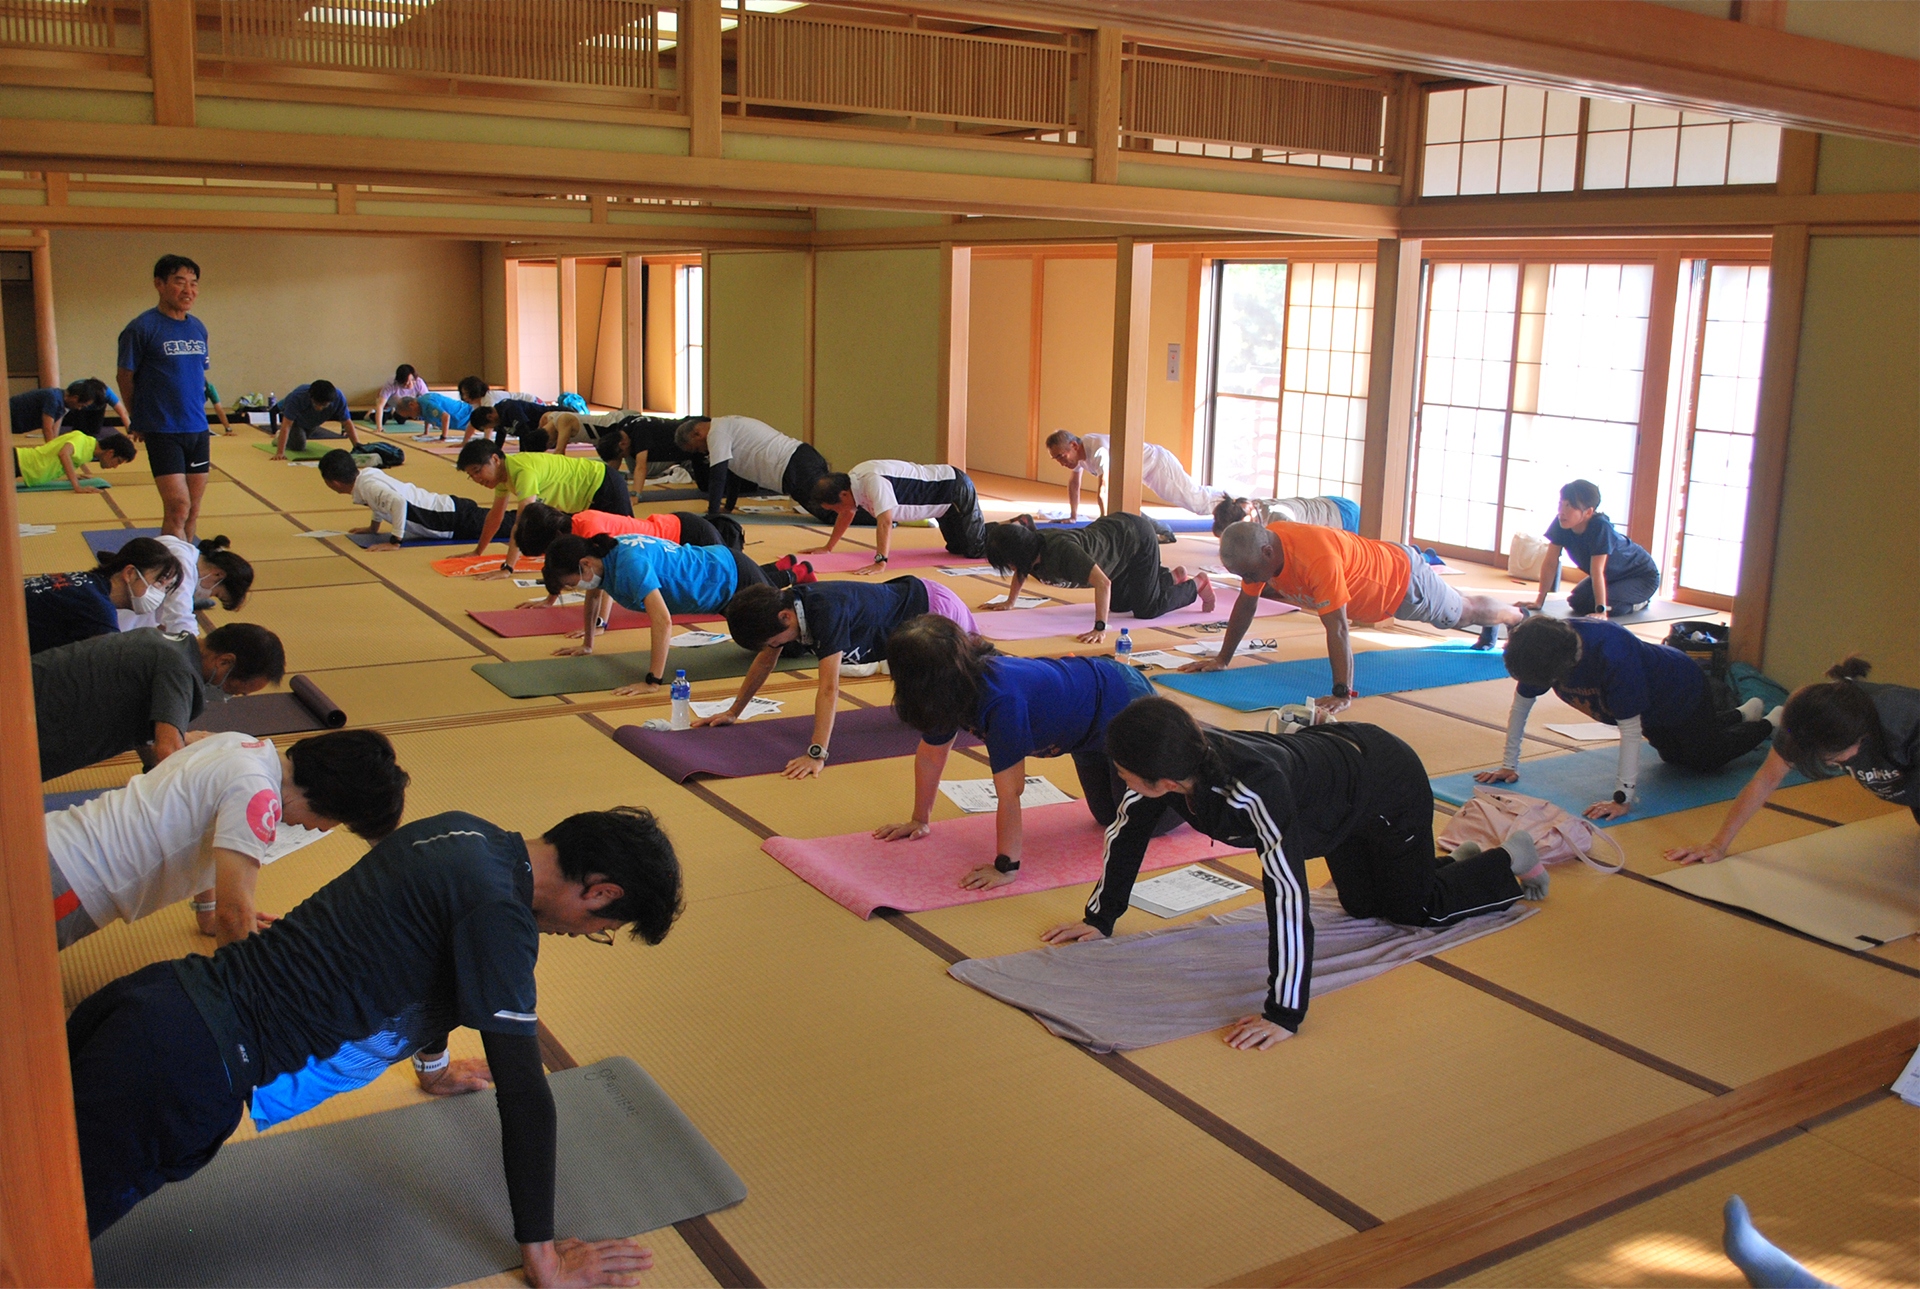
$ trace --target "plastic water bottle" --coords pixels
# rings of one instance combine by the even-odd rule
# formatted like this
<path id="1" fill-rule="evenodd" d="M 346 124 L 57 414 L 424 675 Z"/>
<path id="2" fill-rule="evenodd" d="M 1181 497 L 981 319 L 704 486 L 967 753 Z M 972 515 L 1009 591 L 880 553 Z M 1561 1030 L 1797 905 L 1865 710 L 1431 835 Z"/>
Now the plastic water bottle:
<path id="1" fill-rule="evenodd" d="M 681 669 L 676 671 L 670 690 L 671 700 L 671 729 L 676 730 L 684 730 L 690 728 L 691 720 L 691 686 L 685 671 Z"/>
<path id="2" fill-rule="evenodd" d="M 1115 655 L 1118 660 L 1125 662 L 1129 660 L 1132 653 L 1133 647 L 1129 629 L 1122 627 L 1115 648 Z"/>

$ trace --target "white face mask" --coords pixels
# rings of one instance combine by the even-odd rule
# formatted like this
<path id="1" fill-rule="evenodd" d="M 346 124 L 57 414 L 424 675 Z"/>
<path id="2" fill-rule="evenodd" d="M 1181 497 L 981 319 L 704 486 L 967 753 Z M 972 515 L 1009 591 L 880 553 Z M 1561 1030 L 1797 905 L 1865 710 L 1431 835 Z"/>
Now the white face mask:
<path id="1" fill-rule="evenodd" d="M 583 575 L 576 585 L 576 589 L 582 591 L 590 591 L 597 590 L 601 584 L 601 577 L 598 573 L 590 577 Z"/>
<path id="2" fill-rule="evenodd" d="M 136 595 L 130 595 L 131 608 L 133 612 L 141 614 L 151 614 L 157 612 L 166 599 L 167 589 L 163 586 L 147 581 L 145 590 Z M 128 588 L 131 593 L 131 580 Z M 139 576 L 137 569 L 134 575 Z M 142 582 L 147 580 L 142 576 Z"/>

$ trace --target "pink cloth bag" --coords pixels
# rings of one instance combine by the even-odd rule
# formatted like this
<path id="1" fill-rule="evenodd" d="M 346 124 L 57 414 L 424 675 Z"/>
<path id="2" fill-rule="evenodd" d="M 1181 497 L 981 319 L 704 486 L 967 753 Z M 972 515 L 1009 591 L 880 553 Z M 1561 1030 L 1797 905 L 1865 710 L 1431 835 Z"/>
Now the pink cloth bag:
<path id="1" fill-rule="evenodd" d="M 1437 838 L 1443 850 L 1450 851 L 1471 840 L 1487 850 L 1502 845 L 1507 837 L 1522 829 L 1532 836 L 1542 861 L 1551 864 L 1577 858 L 1598 871 L 1615 874 L 1624 866 L 1625 856 L 1618 843 L 1603 831 L 1544 799 L 1482 786 L 1463 804 Z M 1611 864 L 1594 857 L 1594 851 L 1603 840 L 1619 861 Z"/>

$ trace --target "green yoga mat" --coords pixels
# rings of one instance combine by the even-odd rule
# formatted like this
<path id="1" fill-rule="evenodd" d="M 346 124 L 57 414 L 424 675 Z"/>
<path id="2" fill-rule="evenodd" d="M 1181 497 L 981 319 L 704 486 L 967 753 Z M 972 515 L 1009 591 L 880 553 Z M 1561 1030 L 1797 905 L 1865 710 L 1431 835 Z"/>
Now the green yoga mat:
<path id="1" fill-rule="evenodd" d="M 16 477 L 15 486 L 16 492 L 72 491 L 71 486 L 64 478 L 46 483 L 33 485 L 24 485 Z M 96 477 L 80 480 L 82 488 L 107 489 L 112 486 L 107 480 Z"/>
<path id="2" fill-rule="evenodd" d="M 350 446 L 347 440 L 343 437 L 336 440 L 327 440 L 317 447 L 313 442 L 299 449 L 287 448 L 284 456 L 291 460 L 316 460 L 335 447 Z M 271 454 L 274 450 L 274 444 L 270 442 L 252 444 L 256 449 Z"/>
<path id="3" fill-rule="evenodd" d="M 536 660 L 473 664 L 473 671 L 508 696 L 517 698 L 603 691 L 644 682 L 650 666 L 651 651 L 641 651 Z M 683 668 L 692 682 L 744 676 L 756 655 L 729 640 L 697 648 L 672 649 L 668 661 L 669 673 Z M 811 657 L 782 658 L 776 670 L 797 670 L 816 665 Z"/>
<path id="4" fill-rule="evenodd" d="M 200 1173 L 155 1192 L 92 1244 L 96 1284 L 103 1286 L 407 1286 L 460 1284 L 520 1264 L 501 1163 L 500 1127 L 494 1092 L 489 1090 L 303 1129 L 281 1132 L 225 1147 Z M 738 1203 L 747 1196 L 744 1183 L 651 1078 L 631 1060 L 617 1057 L 550 1076 L 557 1111 L 556 1230 L 560 1236 L 588 1239 L 622 1238 L 658 1229 Z"/>

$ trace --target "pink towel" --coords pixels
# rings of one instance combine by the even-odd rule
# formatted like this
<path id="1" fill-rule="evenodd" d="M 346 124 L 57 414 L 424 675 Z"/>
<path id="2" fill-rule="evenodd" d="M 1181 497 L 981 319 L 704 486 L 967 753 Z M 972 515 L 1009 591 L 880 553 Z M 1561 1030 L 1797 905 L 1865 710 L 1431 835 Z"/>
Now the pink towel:
<path id="1" fill-rule="evenodd" d="M 1017 881 L 986 891 L 962 889 L 959 881 L 973 869 L 992 860 L 996 852 L 995 815 L 981 814 L 935 824 L 931 836 L 912 841 L 882 842 L 865 833 L 803 840 L 777 836 L 764 841 L 762 849 L 821 891 L 864 918 L 883 907 L 910 913 L 1083 883 L 1090 886 L 1101 876 L 1104 832 L 1081 801 L 1031 808 L 1024 812 L 1023 866 Z M 1206 838 L 1183 825 L 1150 843 L 1142 871 L 1167 868 L 1244 851 Z"/>
<path id="2" fill-rule="evenodd" d="M 1094 607 L 1090 604 L 1061 604 L 1003 611 L 975 611 L 981 634 L 991 640 L 1024 640 L 1077 635 L 1092 629 Z M 1211 614 L 1201 609 L 1197 601 L 1191 606 L 1142 621 L 1126 613 L 1116 614 L 1109 624 L 1112 633 L 1123 627 L 1139 630 L 1154 627 L 1189 627 L 1226 620 L 1236 597 L 1230 590 L 1224 590 Z M 1259 601 L 1255 616 L 1270 616 L 1297 611 L 1292 606 L 1264 599 Z"/>
<path id="3" fill-rule="evenodd" d="M 979 572 L 988 573 L 992 571 L 985 562 L 954 555 L 940 548 L 896 549 L 891 553 L 888 567 L 872 576 L 889 577 L 911 570 L 945 567 L 975 566 Z M 873 553 L 860 547 L 798 557 L 812 563 L 817 573 L 842 572 L 866 566 L 871 563 Z"/>

